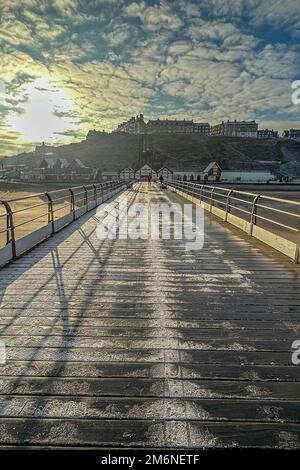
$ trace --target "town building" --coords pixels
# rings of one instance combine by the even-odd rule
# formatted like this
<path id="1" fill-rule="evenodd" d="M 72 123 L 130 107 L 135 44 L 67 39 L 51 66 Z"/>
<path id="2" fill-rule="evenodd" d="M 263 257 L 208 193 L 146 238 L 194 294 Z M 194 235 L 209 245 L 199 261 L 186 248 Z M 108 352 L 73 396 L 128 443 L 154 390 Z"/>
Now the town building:
<path id="1" fill-rule="evenodd" d="M 259 129 L 257 132 L 257 137 L 260 138 L 278 138 L 278 131 L 274 131 L 273 129 Z"/>
<path id="2" fill-rule="evenodd" d="M 294 128 L 288 130 L 284 130 L 283 135 L 283 137 L 287 138 L 292 139 L 300 140 L 300 129 L 292 129 Z"/>
<path id="3" fill-rule="evenodd" d="M 53 147 L 50 146 L 45 144 L 45 142 L 42 142 L 42 144 L 35 147 L 35 154 L 42 156 L 46 156 L 47 155 L 49 156 L 53 154 Z"/>
<path id="4" fill-rule="evenodd" d="M 192 134 L 194 131 L 194 124 L 192 120 L 176 120 L 162 119 L 158 119 L 153 120 L 149 120 L 146 127 L 147 133 L 152 134 L 183 134 Z"/>
<path id="5" fill-rule="evenodd" d="M 241 137 L 257 137 L 258 124 L 254 121 L 236 121 L 238 120 L 230 121 L 228 120 L 227 122 L 223 121 L 219 124 L 210 127 L 210 135 L 215 136 L 220 136 Z"/>
<path id="6" fill-rule="evenodd" d="M 75 180 L 90 179 L 93 177 L 95 170 L 88 167 L 79 159 L 75 157 L 70 163 L 67 167 L 65 171 L 66 176 L 68 179 Z"/>
<path id="7" fill-rule="evenodd" d="M 96 170 L 85 165 L 83 163 L 80 159 L 76 158 L 69 162 L 65 159 L 61 158 L 43 158 L 38 167 L 36 168 L 28 168 L 21 171 L 20 178 L 21 180 L 34 181 L 80 181 L 87 180 L 85 181 L 95 180 Z"/>
<path id="8" fill-rule="evenodd" d="M 94 129 L 95 130 L 92 130 L 88 131 L 86 138 L 86 140 L 90 142 L 94 142 L 97 141 L 103 137 L 107 136 L 108 134 L 104 131 L 106 130 L 100 131 L 98 131 Z"/>
<path id="9" fill-rule="evenodd" d="M 27 176 L 30 180 L 30 174 L 34 180 L 38 178 L 38 175 L 42 180 L 46 180 L 56 181 L 62 179 L 66 179 L 66 170 L 69 165 L 69 163 L 67 160 L 58 158 L 52 158 L 44 157 L 41 162 L 39 166 L 40 172 L 37 171 L 37 169 L 33 169 Z M 25 173 L 23 177 L 25 179 Z"/>
<path id="10" fill-rule="evenodd" d="M 42 162 L 40 163 L 39 168 L 44 169 L 53 169 L 57 170 L 60 169 L 64 169 L 68 167 L 69 163 L 66 159 L 56 158 L 57 159 L 49 158 L 43 158 Z"/>
<path id="11" fill-rule="evenodd" d="M 145 125 L 143 114 L 141 114 L 136 116 L 132 117 L 127 121 L 121 123 L 114 132 L 117 133 L 138 134 L 144 133 L 146 124 Z"/>
<path id="12" fill-rule="evenodd" d="M 191 134 L 195 133 L 203 135 L 210 135 L 210 123 L 201 123 L 199 122 L 195 123 L 191 120 L 163 119 L 157 119 L 149 120 L 146 124 L 143 114 L 138 115 L 138 116 L 130 118 L 129 120 L 122 123 L 115 129 L 114 133 L 139 134 Z"/>
<path id="13" fill-rule="evenodd" d="M 208 123 L 193 123 L 193 132 L 202 135 L 210 135 L 210 124 Z"/>

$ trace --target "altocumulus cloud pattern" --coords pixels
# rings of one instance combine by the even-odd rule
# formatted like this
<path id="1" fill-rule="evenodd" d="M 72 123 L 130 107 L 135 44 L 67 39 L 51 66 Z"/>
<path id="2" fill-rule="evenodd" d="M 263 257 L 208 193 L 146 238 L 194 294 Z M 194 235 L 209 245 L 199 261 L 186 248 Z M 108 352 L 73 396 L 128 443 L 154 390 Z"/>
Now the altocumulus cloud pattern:
<path id="1" fill-rule="evenodd" d="M 213 123 L 233 117 L 237 119 L 257 119 L 261 126 L 280 129 L 296 127 L 299 120 L 299 106 L 293 106 L 291 99 L 291 83 L 299 77 L 300 45 L 300 5 L 298 0 L 177 0 L 171 1 L 81 0 L 2 0 L 0 7 L 0 136 L 2 155 L 9 155 L 21 150 L 30 150 L 36 142 L 62 143 L 80 139 L 93 127 L 111 130 L 123 119 L 142 111 L 150 117 L 163 116 L 173 118 L 188 117 Z"/>

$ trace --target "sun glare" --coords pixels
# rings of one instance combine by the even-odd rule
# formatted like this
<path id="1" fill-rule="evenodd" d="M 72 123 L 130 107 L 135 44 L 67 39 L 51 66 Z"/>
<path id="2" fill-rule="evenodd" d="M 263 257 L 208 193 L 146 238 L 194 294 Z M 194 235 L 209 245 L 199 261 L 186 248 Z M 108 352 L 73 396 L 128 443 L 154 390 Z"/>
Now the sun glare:
<path id="1" fill-rule="evenodd" d="M 26 84 L 22 89 L 21 96 L 27 96 L 27 101 L 24 105 L 22 114 L 16 113 L 11 114 L 8 118 L 8 123 L 13 130 L 22 134 L 23 139 L 30 142 L 35 142 L 44 141 L 52 143 L 59 141 L 62 137 L 62 133 L 76 129 L 76 125 L 72 119 L 64 114 L 70 112 L 74 107 L 74 103 L 68 94 L 57 86 L 50 78 L 40 78 L 29 84 Z"/>

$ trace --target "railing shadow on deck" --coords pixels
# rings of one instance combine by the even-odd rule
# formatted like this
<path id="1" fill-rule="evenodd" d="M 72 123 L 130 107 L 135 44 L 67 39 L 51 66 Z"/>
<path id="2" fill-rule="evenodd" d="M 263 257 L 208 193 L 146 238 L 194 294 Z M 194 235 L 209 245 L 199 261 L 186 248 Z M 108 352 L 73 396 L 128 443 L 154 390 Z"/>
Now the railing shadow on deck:
<path id="1" fill-rule="evenodd" d="M 94 220 L 96 225 L 98 221 L 97 216 L 86 215 L 63 230 L 55 239 L 50 239 L 38 247 L 35 252 L 36 257 L 32 259 L 28 253 L 22 259 L 30 262 L 23 267 L 19 267 L 16 273 L 12 270 L 12 276 L 1 281 L 0 286 L 3 295 L 3 287 L 9 286 L 21 276 L 30 268 L 37 264 L 50 254 L 51 255 L 53 271 L 21 307 L 17 308 L 13 318 L 8 324 L 0 329 L 0 335 L 4 333 L 8 327 L 13 325 L 15 320 L 26 310 L 39 295 L 51 280 L 55 279 L 60 305 L 57 309 L 55 321 L 51 325 L 46 334 L 34 347 L 34 351 L 28 359 L 24 360 L 24 366 L 22 370 L 22 375 L 17 376 L 13 386 L 16 390 L 26 375 L 26 371 L 39 357 L 40 351 L 47 347 L 45 343 L 58 323 L 63 327 L 60 335 L 61 339 L 60 344 L 53 348 L 52 359 L 41 359 L 53 364 L 46 376 L 47 380 L 46 392 L 36 398 L 35 409 L 38 409 L 45 395 L 50 395 L 53 390 L 53 382 L 57 377 L 57 364 L 60 364 L 60 376 L 63 376 L 63 372 L 67 364 L 74 339 L 86 312 L 92 304 L 93 296 L 90 290 L 86 291 L 82 290 L 83 297 L 76 306 L 76 321 L 72 320 L 69 304 L 91 267 L 97 267 L 96 274 L 101 277 L 113 251 L 116 240 L 109 240 L 110 245 L 106 249 L 105 254 L 101 256 L 101 250 L 106 240 L 99 240 L 96 247 L 91 237 L 95 236 L 96 227 L 84 228 L 85 223 L 89 220 Z M 78 253 L 86 245 L 92 252 L 92 258 L 81 273 L 76 282 L 72 287 L 71 293 L 67 294 L 65 290 L 68 280 L 64 280 L 63 270 L 71 263 L 76 263 Z M 79 234 L 82 240 L 65 260 L 61 261 L 58 249 L 60 245 L 75 233 Z M 27 443 L 34 432 L 31 426 L 31 416 L 24 419 L 25 423 L 18 437 L 19 443 Z M 136 191 L 127 199 L 128 207 L 132 204 L 136 197 Z"/>

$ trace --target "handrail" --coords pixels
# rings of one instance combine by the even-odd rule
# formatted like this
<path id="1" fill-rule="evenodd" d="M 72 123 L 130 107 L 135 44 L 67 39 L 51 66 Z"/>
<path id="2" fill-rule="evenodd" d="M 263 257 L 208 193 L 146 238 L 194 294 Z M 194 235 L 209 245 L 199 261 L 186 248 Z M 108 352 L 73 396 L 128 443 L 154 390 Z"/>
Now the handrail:
<path id="1" fill-rule="evenodd" d="M 60 225 L 57 229 L 55 224 L 67 215 L 71 213 L 71 218 L 69 223 L 73 221 L 77 218 L 76 211 L 83 208 L 85 213 L 92 208 L 96 207 L 97 203 L 103 203 L 105 197 L 108 198 L 110 194 L 125 186 L 125 182 L 118 179 L 110 181 L 66 188 L 8 199 L 0 200 L 0 206 L 4 207 L 5 211 L 1 216 L 1 221 L 4 216 L 5 228 L 0 231 L 0 234 L 6 234 L 4 246 L 11 244 L 12 254 L 11 258 L 14 259 L 18 255 L 16 246 L 17 242 L 15 230 L 38 219 L 46 217 L 47 221 L 44 226 L 50 225 L 51 234 L 53 234 L 62 227 Z M 45 213 L 41 214 L 34 214 L 29 218 L 17 223 L 14 217 L 21 213 L 42 207 L 47 207 Z M 45 198 L 45 202 L 37 203 L 33 201 L 33 204 L 26 207 L 20 208 L 13 210 L 13 203 L 20 203 L 38 197 Z M 54 214 L 67 207 L 69 207 L 68 213 L 56 218 Z M 55 208 L 55 204 L 59 204 L 62 199 L 67 203 Z M 62 192 L 65 192 L 65 196 L 55 198 L 56 195 L 60 196 Z M 80 198 L 81 193 L 85 196 Z M 79 204 L 82 200 L 84 204 Z M 34 232 L 32 230 L 28 235 Z"/>
<path id="2" fill-rule="evenodd" d="M 200 204 L 205 205 L 208 211 L 216 213 L 218 209 L 218 204 L 224 221 L 228 222 L 230 214 L 234 211 L 238 212 L 240 217 L 248 223 L 246 226 L 249 235 L 253 237 L 254 226 L 257 226 L 258 221 L 263 221 L 274 226 L 274 230 L 280 228 L 284 235 L 280 234 L 283 239 L 289 241 L 289 235 L 286 239 L 286 231 L 291 234 L 298 234 L 294 259 L 295 262 L 299 262 L 300 244 L 300 226 L 298 225 L 300 220 L 300 212 L 296 213 L 295 209 L 300 207 L 300 202 L 292 200 L 269 196 L 259 193 L 255 193 L 209 185 L 194 183 L 169 180 L 167 185 L 183 192 L 199 200 Z M 285 205 L 289 210 L 278 206 L 278 204 Z M 274 233 L 268 228 L 269 233 Z M 267 210 L 267 216 L 263 213 Z M 273 202 L 274 206 L 268 204 Z M 231 215 L 230 220 L 233 220 Z M 224 200 L 225 196 L 226 202 Z"/>

